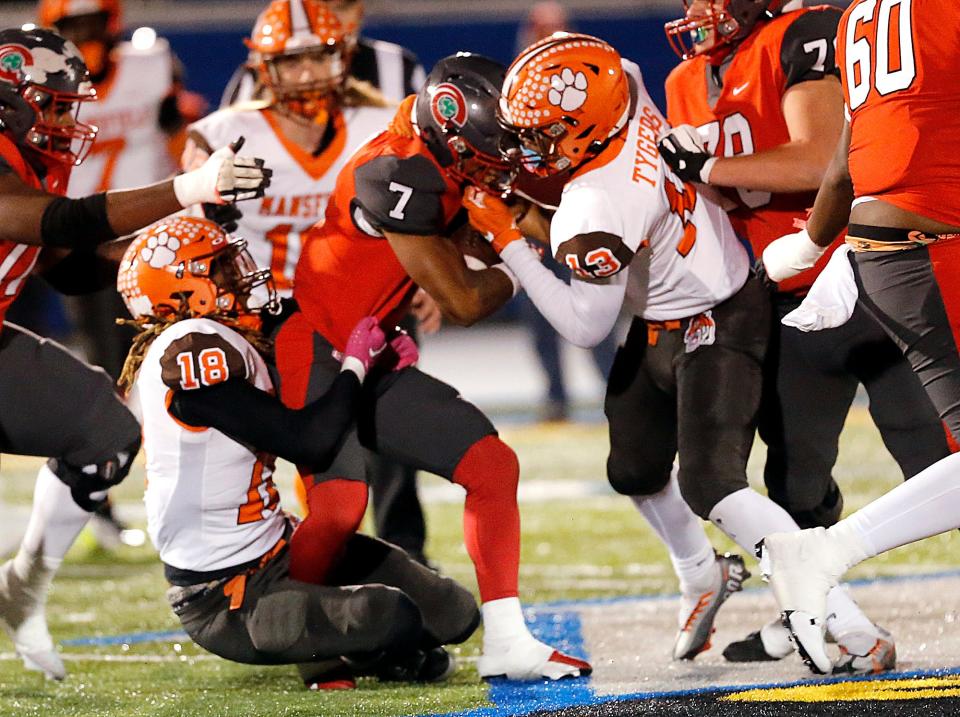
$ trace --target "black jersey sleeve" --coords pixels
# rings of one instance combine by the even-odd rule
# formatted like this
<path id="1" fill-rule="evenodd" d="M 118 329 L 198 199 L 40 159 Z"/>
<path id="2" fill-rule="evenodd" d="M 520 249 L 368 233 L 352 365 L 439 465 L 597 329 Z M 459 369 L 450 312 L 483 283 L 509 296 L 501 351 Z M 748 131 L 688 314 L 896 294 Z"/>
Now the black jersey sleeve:
<path id="1" fill-rule="evenodd" d="M 337 454 L 348 429 L 352 426 L 361 389 L 360 381 L 352 371 L 344 371 L 339 374 L 325 395 L 301 409 L 289 409 L 278 398 L 258 389 L 248 382 L 237 378 L 193 391 L 174 390 L 169 409 L 171 414 L 187 425 L 215 428 L 235 440 L 262 451 L 281 457 L 309 470 L 321 472 L 328 468 Z"/>
<path id="2" fill-rule="evenodd" d="M 383 154 L 357 167 L 355 171 L 355 185 L 354 214 L 358 209 L 366 222 L 376 230 L 415 235 L 440 235 L 446 227 L 442 199 L 447 190 L 446 184 L 437 167 L 427 158 L 420 155 L 404 158 Z"/>
<path id="3" fill-rule="evenodd" d="M 824 7 L 803 12 L 786 30 L 781 48 L 781 64 L 786 80 L 786 88 L 802 82 L 822 79 L 828 76 L 840 77 L 840 73 L 836 63 L 835 46 L 838 24 L 842 14 L 838 8 Z"/>

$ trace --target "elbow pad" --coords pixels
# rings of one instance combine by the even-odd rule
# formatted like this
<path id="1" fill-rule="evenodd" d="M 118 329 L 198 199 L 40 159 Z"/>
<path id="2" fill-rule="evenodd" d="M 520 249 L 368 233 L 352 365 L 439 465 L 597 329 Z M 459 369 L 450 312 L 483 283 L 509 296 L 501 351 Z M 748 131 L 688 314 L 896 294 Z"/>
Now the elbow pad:
<path id="1" fill-rule="evenodd" d="M 119 237 L 108 222 L 106 193 L 102 192 L 79 199 L 70 199 L 63 197 L 54 198 L 44 210 L 41 221 L 41 239 L 44 245 L 59 248 L 89 248 Z"/>

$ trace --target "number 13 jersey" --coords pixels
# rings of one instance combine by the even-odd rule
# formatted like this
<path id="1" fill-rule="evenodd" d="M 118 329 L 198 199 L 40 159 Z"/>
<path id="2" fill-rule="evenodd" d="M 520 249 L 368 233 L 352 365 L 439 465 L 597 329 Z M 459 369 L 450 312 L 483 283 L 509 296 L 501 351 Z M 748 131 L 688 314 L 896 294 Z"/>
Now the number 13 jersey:
<path id="1" fill-rule="evenodd" d="M 199 318 L 180 321 L 165 330 L 152 342 L 144 358 L 130 396 L 130 404 L 142 421 L 147 483 L 145 494 L 149 534 L 164 564 L 183 570 L 203 572 L 220 570 L 252 561 L 273 548 L 282 535 L 286 524 L 272 478 L 274 456 L 254 452 L 216 429 L 188 426 L 167 412 L 175 390 L 189 391 L 231 380 L 247 380 L 260 390 L 272 392 L 273 388 L 265 362 L 253 346 L 238 333 L 214 320 Z"/>

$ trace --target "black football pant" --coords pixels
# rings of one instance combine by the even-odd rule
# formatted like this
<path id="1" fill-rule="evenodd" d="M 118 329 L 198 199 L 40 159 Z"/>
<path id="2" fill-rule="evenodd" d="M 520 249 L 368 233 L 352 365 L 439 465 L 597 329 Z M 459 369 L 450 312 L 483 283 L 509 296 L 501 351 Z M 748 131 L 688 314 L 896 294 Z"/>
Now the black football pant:
<path id="1" fill-rule="evenodd" d="M 869 411 L 885 445 L 907 478 L 949 454 L 945 430 L 921 384 L 901 352 L 867 311 L 858 305 L 849 321 L 840 327 L 807 333 L 781 324 L 780 319 L 799 305 L 799 299 L 778 294 L 775 298 L 771 343 L 765 366 L 765 379 L 758 433 L 769 449 L 763 475 L 770 498 L 786 509 L 802 528 L 831 525 L 839 519 L 843 505 L 842 494 L 831 474 L 838 455 L 839 438 L 859 384 L 863 385 L 869 398 Z"/>
<path id="2" fill-rule="evenodd" d="M 114 391 L 114 384 L 103 370 L 86 365 L 54 341 L 42 338 L 13 324 L 4 322 L 0 339 L 0 453 L 51 457 L 51 470 L 73 489 L 74 499 L 88 511 L 93 508 L 84 501 L 85 494 L 103 491 L 98 475 L 82 470 L 93 465 L 101 466 L 116 461 L 118 454 L 127 454 L 120 468 L 125 474 L 140 445 L 140 425 Z"/>
<path id="3" fill-rule="evenodd" d="M 919 248 L 906 251 L 876 252 L 858 252 L 853 254 L 853 267 L 862 303 L 905 354 L 941 418 L 955 439 L 960 441 L 960 355 L 958 349 L 960 330 L 960 239 L 944 240 Z M 871 238 L 868 227 L 857 227 L 856 235 Z"/>
<path id="4" fill-rule="evenodd" d="M 388 657 L 466 640 L 478 626 L 480 617 L 476 601 L 465 588 L 414 561 L 400 549 L 369 536 L 355 535 L 348 541 L 343 561 L 330 577 L 331 584 L 322 586 L 293 580 L 288 576 L 289 550 L 285 547 L 261 568 L 247 574 L 240 605 L 227 579 L 208 584 L 203 590 L 190 595 L 195 588 L 171 588 L 168 597 L 187 634 L 201 647 L 228 660 L 249 664 L 280 664 L 311 663 L 341 656 L 383 654 Z"/>
<path id="5" fill-rule="evenodd" d="M 668 483 L 674 458 L 679 454 L 679 482 L 681 493 L 693 511 L 705 520 L 714 506 L 726 496 L 747 486 L 746 466 L 754 436 L 762 382 L 761 370 L 769 331 L 770 301 L 760 281 L 751 276 L 739 292 L 710 311 L 716 329 L 713 343 L 694 348 L 686 338 L 692 319 L 684 319 L 676 329 L 651 332 L 646 321 L 635 317 L 626 340 L 616 355 L 608 384 L 604 410 L 609 421 L 611 447 L 607 465 L 609 482 L 620 493 L 633 496 L 657 494 Z"/>

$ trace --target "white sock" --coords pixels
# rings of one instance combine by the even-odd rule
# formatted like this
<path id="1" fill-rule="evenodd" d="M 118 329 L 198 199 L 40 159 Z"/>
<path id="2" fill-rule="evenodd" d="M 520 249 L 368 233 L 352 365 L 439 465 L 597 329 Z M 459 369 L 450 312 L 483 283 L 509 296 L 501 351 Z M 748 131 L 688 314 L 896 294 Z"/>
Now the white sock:
<path id="1" fill-rule="evenodd" d="M 526 637 L 533 638 L 525 622 L 519 598 L 513 597 L 494 600 L 486 602 L 481 605 L 481 612 L 484 626 L 483 643 L 483 652 L 487 653 L 493 649 L 501 649 L 505 646 L 515 641 Z"/>
<path id="2" fill-rule="evenodd" d="M 865 559 L 907 544 L 960 527 L 960 453 L 956 453 L 940 460 L 827 530 L 849 549 L 847 559 L 850 567 Z"/>
<path id="3" fill-rule="evenodd" d="M 676 574 L 679 580 L 681 592 L 699 594 L 713 585 L 718 568 L 713 548 L 708 539 L 701 520 L 692 511 L 680 493 L 677 477 L 678 467 L 675 462 L 668 485 L 660 492 L 649 496 L 632 496 L 631 499 L 667 548 Z"/>
<path id="4" fill-rule="evenodd" d="M 21 542 L 20 552 L 30 555 L 42 554 L 45 567 L 55 571 L 59 566 L 63 558 L 92 514 L 84 510 L 74 502 L 69 488 L 45 465 L 38 471 L 31 514 L 25 534 Z"/>
<path id="5" fill-rule="evenodd" d="M 826 628 L 836 640 L 851 632 L 863 632 L 877 635 L 877 628 L 864 614 L 843 585 L 837 585 L 831 589 L 827 596 L 827 611 Z"/>
<path id="6" fill-rule="evenodd" d="M 751 488 L 744 488 L 727 496 L 717 503 L 711 511 L 709 517 L 711 521 L 750 555 L 755 557 L 756 544 L 769 534 L 779 532 L 789 532 L 799 530 L 798 526 L 791 516 L 781 507 L 767 497 L 758 493 Z"/>

